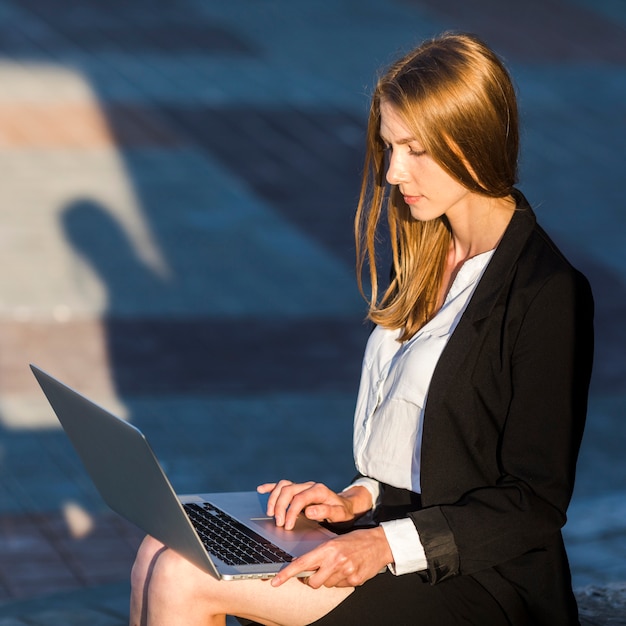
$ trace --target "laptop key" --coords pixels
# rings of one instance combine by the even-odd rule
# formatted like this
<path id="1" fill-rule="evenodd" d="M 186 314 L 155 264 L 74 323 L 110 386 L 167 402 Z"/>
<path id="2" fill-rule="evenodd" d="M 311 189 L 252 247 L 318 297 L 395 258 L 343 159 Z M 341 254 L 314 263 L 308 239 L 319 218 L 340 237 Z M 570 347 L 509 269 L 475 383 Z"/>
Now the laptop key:
<path id="1" fill-rule="evenodd" d="M 208 551 L 216 555 L 227 564 L 232 565 L 258 564 L 290 562 L 293 557 L 271 542 L 218 509 L 207 503 L 200 504 L 189 503 L 183 505 L 189 517 Z"/>

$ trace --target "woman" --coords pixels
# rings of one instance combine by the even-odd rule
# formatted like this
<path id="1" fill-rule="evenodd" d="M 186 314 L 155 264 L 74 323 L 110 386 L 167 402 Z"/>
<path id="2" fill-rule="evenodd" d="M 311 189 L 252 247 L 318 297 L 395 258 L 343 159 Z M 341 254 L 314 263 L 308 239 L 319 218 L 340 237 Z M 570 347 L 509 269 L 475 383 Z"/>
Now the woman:
<path id="1" fill-rule="evenodd" d="M 143 543 L 133 570 L 131 624 L 224 624 L 224 614 L 235 614 L 266 624 L 490 624 L 578 624 L 567 560 L 560 531 L 572 491 L 575 465 L 584 423 L 592 356 L 592 298 L 587 281 L 567 262 L 540 227 L 522 194 L 515 189 L 518 149 L 517 109 L 511 80 L 498 58 L 477 37 L 447 34 L 420 46 L 390 68 L 377 85 L 370 110 L 365 174 L 356 221 L 358 260 L 369 265 L 371 284 L 369 317 L 376 325 L 367 344 L 355 416 L 353 453 L 360 476 L 339 495 L 320 484 L 283 481 L 258 487 L 269 495 L 268 514 L 289 530 L 300 512 L 313 519 L 346 524 L 373 512 L 376 525 L 355 528 L 292 562 L 271 581 L 217 582 L 150 538 Z M 386 206 L 394 266 L 389 286 L 379 289 L 375 247 Z M 315 571 L 303 584 L 294 576 L 303 571 Z"/>

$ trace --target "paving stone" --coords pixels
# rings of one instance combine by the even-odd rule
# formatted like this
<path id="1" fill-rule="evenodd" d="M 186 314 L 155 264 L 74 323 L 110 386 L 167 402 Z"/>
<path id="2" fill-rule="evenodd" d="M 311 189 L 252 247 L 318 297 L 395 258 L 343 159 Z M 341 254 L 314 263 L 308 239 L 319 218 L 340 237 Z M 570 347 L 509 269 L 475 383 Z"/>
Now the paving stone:
<path id="1" fill-rule="evenodd" d="M 626 583 L 614 583 L 603 587 L 597 586 L 591 586 L 577 590 L 576 596 L 578 601 L 581 626 L 621 626 L 626 625 Z"/>

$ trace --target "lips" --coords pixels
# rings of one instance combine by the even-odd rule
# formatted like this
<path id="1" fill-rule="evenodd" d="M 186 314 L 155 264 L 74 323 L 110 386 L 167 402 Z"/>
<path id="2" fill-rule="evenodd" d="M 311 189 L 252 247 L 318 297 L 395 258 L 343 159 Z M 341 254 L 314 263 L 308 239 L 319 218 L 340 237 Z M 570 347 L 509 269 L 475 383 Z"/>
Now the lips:
<path id="1" fill-rule="evenodd" d="M 423 196 L 413 196 L 405 195 L 403 196 L 405 203 L 409 205 L 418 203 L 422 197 Z"/>

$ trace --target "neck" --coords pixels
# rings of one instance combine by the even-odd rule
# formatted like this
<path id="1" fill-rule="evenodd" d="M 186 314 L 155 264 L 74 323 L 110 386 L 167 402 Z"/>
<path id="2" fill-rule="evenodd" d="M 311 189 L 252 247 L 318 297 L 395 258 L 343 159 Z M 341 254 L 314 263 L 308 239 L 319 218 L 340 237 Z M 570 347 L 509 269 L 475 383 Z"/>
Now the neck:
<path id="1" fill-rule="evenodd" d="M 487 198 L 477 195 L 470 204 L 462 211 L 447 215 L 450 224 L 452 235 L 449 263 L 454 267 L 458 266 L 468 259 L 493 249 L 497 246 L 509 223 L 515 208 L 515 203 L 512 197 L 500 198 Z"/>

